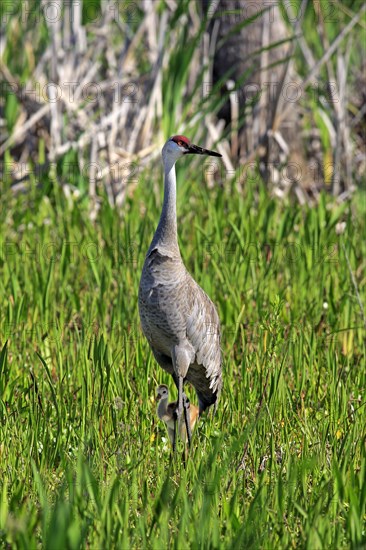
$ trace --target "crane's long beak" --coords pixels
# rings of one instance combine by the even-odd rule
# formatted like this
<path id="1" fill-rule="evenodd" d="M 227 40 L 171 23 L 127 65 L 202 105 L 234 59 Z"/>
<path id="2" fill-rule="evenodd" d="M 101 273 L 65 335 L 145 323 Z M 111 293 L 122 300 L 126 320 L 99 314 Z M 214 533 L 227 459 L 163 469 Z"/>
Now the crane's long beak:
<path id="1" fill-rule="evenodd" d="M 184 154 L 193 154 L 206 155 L 218 157 L 223 157 L 220 153 L 202 148 L 193 144 L 190 144 L 186 153 Z"/>

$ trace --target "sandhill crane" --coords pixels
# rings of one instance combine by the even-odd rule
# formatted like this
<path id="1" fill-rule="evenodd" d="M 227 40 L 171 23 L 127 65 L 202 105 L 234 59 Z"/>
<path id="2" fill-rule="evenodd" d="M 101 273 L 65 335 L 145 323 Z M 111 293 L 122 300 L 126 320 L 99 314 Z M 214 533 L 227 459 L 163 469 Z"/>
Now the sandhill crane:
<path id="1" fill-rule="evenodd" d="M 189 402 L 184 392 L 184 384 L 187 380 L 194 386 L 198 398 L 200 415 L 210 405 L 216 404 L 222 387 L 222 379 L 219 318 L 215 307 L 211 300 L 186 270 L 181 257 L 177 237 L 176 198 L 176 182 L 175 163 L 184 154 L 195 154 L 222 157 L 219 153 L 207 150 L 192 144 L 185 136 L 177 135 L 170 138 L 161 150 L 164 169 L 164 199 L 159 223 L 147 253 L 140 281 L 138 302 L 142 329 L 148 341 L 156 360 L 163 369 L 171 374 L 178 389 L 178 400 L 177 417 L 180 425 L 183 411 L 189 444 L 191 440 L 191 434 L 189 414 Z"/>
<path id="2" fill-rule="evenodd" d="M 174 402 L 168 403 L 169 395 L 169 388 L 163 384 L 158 386 L 156 393 L 156 399 L 158 403 L 157 410 L 158 417 L 166 424 L 169 437 L 174 450 L 176 442 L 176 437 L 177 413 L 178 401 Z M 189 408 L 190 414 L 190 428 L 192 433 L 199 415 L 199 408 L 192 404 L 191 403 Z M 181 424 L 179 431 L 179 435 L 184 443 L 187 438 L 187 431 L 185 425 Z"/>

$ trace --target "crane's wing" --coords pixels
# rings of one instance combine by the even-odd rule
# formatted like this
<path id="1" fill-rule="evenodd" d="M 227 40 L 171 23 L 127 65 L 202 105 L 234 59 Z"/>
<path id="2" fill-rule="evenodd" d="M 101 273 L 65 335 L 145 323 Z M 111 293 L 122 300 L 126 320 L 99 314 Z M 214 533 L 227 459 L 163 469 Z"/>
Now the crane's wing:
<path id="1" fill-rule="evenodd" d="M 187 339 L 192 346 L 195 352 L 195 363 L 191 365 L 187 374 L 187 379 L 192 383 L 195 388 L 199 398 L 201 411 L 216 402 L 221 390 L 222 384 L 222 372 L 221 335 L 219 318 L 215 306 L 207 295 L 192 278 L 190 297 L 189 296 L 190 309 L 186 325 Z"/>

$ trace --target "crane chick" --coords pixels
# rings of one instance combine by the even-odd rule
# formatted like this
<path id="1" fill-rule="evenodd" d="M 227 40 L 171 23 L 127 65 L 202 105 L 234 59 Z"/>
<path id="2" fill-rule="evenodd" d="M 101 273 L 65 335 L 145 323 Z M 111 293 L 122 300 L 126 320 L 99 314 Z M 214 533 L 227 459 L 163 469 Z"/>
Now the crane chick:
<path id="1" fill-rule="evenodd" d="M 176 442 L 175 432 L 178 420 L 177 411 L 178 405 L 178 401 L 168 403 L 169 395 L 169 388 L 163 384 L 158 386 L 156 391 L 157 413 L 160 420 L 163 420 L 166 425 L 170 441 L 174 450 Z M 192 433 L 199 416 L 199 408 L 187 401 L 190 411 L 190 428 Z M 179 427 L 179 434 L 183 442 L 186 442 L 187 438 L 187 432 L 185 423 L 181 423 Z"/>

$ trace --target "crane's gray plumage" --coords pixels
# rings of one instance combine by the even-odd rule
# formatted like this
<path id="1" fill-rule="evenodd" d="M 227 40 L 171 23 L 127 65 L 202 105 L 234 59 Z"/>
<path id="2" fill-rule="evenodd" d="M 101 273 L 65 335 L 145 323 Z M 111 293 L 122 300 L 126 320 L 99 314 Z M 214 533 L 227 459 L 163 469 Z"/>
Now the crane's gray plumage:
<path id="1" fill-rule="evenodd" d="M 222 379 L 219 318 L 215 306 L 207 295 L 189 274 L 184 265 L 180 253 L 177 238 L 175 161 L 185 153 L 220 155 L 194 146 L 183 136 L 174 136 L 167 141 L 162 152 L 165 175 L 164 182 L 164 202 L 159 223 L 146 257 L 141 277 L 139 291 L 139 310 L 142 328 L 157 361 L 162 368 L 173 376 L 179 392 L 183 394 L 183 384 L 186 380 L 193 385 L 198 396 L 200 413 L 217 401 L 222 385 Z M 179 408 L 178 415 L 182 413 L 182 395 L 178 395 Z"/>

